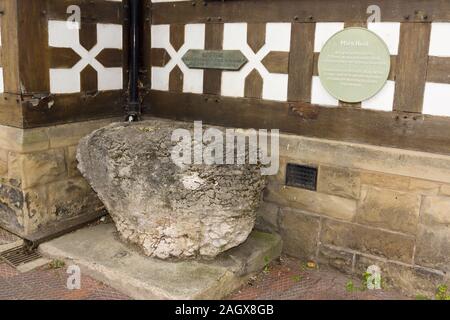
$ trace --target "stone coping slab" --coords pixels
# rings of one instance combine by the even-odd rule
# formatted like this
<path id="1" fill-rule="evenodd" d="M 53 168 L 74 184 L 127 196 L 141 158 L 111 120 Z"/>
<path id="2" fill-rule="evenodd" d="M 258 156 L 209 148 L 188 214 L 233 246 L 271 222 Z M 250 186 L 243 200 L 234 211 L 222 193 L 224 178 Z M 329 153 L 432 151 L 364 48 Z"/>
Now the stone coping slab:
<path id="1" fill-rule="evenodd" d="M 282 243 L 279 235 L 253 231 L 245 243 L 222 254 L 216 259 L 212 261 L 191 261 L 171 262 L 145 257 L 118 239 L 116 228 L 113 223 L 107 223 L 85 228 L 51 241 L 40 246 L 41 253 L 48 257 L 62 259 L 79 266 L 83 272 L 136 299 L 170 299 L 183 300 L 206 299 L 221 299 L 240 287 L 251 275 L 260 270 L 271 261 L 281 255 Z M 83 281 L 81 277 L 81 286 Z"/>

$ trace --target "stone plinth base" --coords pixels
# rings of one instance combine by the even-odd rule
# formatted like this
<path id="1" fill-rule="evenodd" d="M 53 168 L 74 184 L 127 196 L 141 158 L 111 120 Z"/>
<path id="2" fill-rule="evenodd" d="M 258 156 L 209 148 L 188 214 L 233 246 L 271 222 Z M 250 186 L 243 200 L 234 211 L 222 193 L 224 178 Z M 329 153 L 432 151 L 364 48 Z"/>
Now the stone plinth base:
<path id="1" fill-rule="evenodd" d="M 0 125 L 0 227 L 31 241 L 35 241 L 95 219 L 102 214 L 103 205 L 76 167 L 76 149 L 80 139 L 95 130 L 122 119 L 113 118 L 58 125 L 40 128 L 22 129 Z"/>
<path id="2" fill-rule="evenodd" d="M 346 273 L 363 275 L 370 266 L 379 266 L 384 283 L 401 288 L 409 295 L 424 295 L 433 294 L 439 286 L 450 282 L 450 156 L 397 149 L 311 138 L 282 134 L 280 138 L 280 166 L 278 174 L 270 177 L 257 223 L 258 229 L 280 233 L 284 244 L 283 250 L 286 254 L 305 260 L 313 260 L 322 265 L 330 265 Z M 304 165 L 317 168 L 317 189 L 313 191 L 287 185 L 287 164 Z"/>
<path id="3" fill-rule="evenodd" d="M 40 246 L 41 253 L 50 257 L 63 259 L 79 266 L 83 273 L 100 280 L 135 299 L 179 299 L 183 300 L 200 299 L 219 299 L 223 298 L 241 286 L 252 274 L 263 269 L 265 265 L 280 255 L 282 246 L 281 238 L 277 235 L 259 232 L 253 232 L 245 243 L 221 255 L 213 261 L 197 261 L 169 262 L 140 255 L 137 251 L 118 240 L 117 232 L 113 224 L 103 224 L 92 227 L 86 228 L 44 244 Z"/>

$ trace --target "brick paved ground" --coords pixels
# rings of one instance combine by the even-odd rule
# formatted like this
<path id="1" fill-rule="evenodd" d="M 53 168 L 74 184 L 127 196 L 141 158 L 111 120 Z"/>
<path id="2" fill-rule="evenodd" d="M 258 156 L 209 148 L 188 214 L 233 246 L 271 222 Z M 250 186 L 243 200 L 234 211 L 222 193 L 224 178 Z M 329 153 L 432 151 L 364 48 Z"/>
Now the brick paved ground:
<path id="1" fill-rule="evenodd" d="M 68 275 L 66 272 L 66 267 L 55 269 L 45 266 L 26 273 L 21 273 L 4 262 L 0 258 L 0 300 L 20 300 L 24 299 L 29 300 L 116 300 L 129 299 L 127 296 L 87 276 L 82 276 L 81 281 L 81 290 L 67 290 L 67 283 Z M 0 245 L 16 242 L 21 239 L 0 228 Z"/>
<path id="2" fill-rule="evenodd" d="M 57 269 L 52 269 L 48 267 L 43 267 L 30 272 L 21 274 L 7 264 L 0 262 L 0 300 L 23 300 L 21 299 L 32 300 L 117 300 L 128 299 L 128 297 L 113 289 L 87 276 L 83 276 L 81 280 L 81 290 L 68 290 L 66 286 L 68 275 L 65 268 Z"/>
<path id="3" fill-rule="evenodd" d="M 306 263 L 296 259 L 286 257 L 282 257 L 281 262 L 271 264 L 270 268 L 253 279 L 243 288 L 234 294 L 230 296 L 230 299 L 245 300 L 322 300 L 404 300 L 409 298 L 393 290 L 358 290 L 361 286 L 361 279 L 354 278 L 328 268 L 314 269 L 310 269 L 306 267 Z M 352 280 L 355 290 L 348 290 L 347 285 Z"/>
<path id="4" fill-rule="evenodd" d="M 273 263 L 270 268 L 256 277 L 240 290 L 228 298 L 232 299 L 300 299 L 313 300 L 318 299 L 322 300 L 333 299 L 345 300 L 362 299 L 405 299 L 408 298 L 394 291 L 346 291 L 346 285 L 351 278 L 345 275 L 329 269 L 309 269 L 305 267 L 305 263 L 293 258 L 282 257 L 281 262 Z M 38 299 L 51 300 L 115 300 L 128 299 L 127 296 L 88 276 L 82 276 L 81 290 L 68 290 L 66 286 L 68 275 L 65 267 L 58 269 L 53 269 L 48 266 L 42 267 L 27 273 L 20 273 L 0 260 L 0 300 Z M 15 237 L 9 235 L 0 229 L 0 242 L 4 243 L 16 241 Z M 356 287 L 360 286 L 361 281 L 357 279 L 352 279 Z"/>

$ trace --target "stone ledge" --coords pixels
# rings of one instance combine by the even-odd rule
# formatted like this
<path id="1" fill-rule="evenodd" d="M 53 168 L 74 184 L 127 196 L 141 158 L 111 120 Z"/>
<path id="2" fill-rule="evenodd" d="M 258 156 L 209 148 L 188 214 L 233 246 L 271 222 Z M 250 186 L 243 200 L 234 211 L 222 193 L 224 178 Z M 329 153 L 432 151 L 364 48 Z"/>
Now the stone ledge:
<path id="1" fill-rule="evenodd" d="M 282 242 L 278 235 L 267 234 L 259 232 L 253 232 L 245 243 L 238 247 L 226 252 L 213 261 L 191 261 L 171 262 L 145 257 L 118 240 L 114 224 L 101 224 L 96 226 L 83 229 L 41 245 L 40 250 L 46 256 L 68 260 L 79 266 L 86 273 L 136 299 L 178 299 L 182 300 L 203 299 L 218 299 L 223 298 L 241 286 L 251 274 L 262 269 L 268 262 L 278 257 L 281 252 Z"/>
<path id="2" fill-rule="evenodd" d="M 448 173 L 450 169 L 450 156 L 423 152 L 361 144 L 305 137 L 287 134 L 280 134 L 280 156 L 298 160 L 300 161 L 351 169 L 358 169 L 404 176 L 428 180 L 450 183 L 450 176 Z"/>
<path id="3" fill-rule="evenodd" d="M 63 147 L 77 144 L 79 139 L 97 129 L 117 121 L 123 121 L 120 117 L 109 118 L 56 125 L 46 127 L 25 129 L 12 127 L 8 126 L 0 125 L 0 148 L 3 149 L 20 153 L 29 153 L 47 150 L 47 149 Z"/>

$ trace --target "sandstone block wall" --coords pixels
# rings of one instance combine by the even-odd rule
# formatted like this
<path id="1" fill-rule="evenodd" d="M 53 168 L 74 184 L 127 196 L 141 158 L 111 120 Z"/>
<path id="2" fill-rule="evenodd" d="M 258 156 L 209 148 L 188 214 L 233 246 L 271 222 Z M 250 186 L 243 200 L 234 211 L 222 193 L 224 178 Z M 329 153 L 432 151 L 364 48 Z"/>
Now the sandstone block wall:
<path id="1" fill-rule="evenodd" d="M 390 283 L 406 290 L 411 294 L 430 292 L 447 281 L 450 268 L 450 157 L 426 153 L 300 137 L 284 134 L 281 138 L 281 161 L 278 175 L 271 177 L 264 196 L 265 203 L 261 209 L 258 224 L 259 228 L 280 233 L 283 239 L 285 253 L 305 259 L 310 259 L 333 266 L 342 271 L 362 275 L 369 266 L 375 264 L 381 267 L 384 278 Z M 318 167 L 317 191 L 311 191 L 285 185 L 286 163 L 301 164 Z"/>
<path id="2" fill-rule="evenodd" d="M 117 119 L 107 119 L 31 129 L 22 129 L 5 126 L 0 126 L 0 226 L 22 236 L 27 237 L 35 233 L 40 232 L 54 224 L 61 223 L 85 215 L 92 215 L 103 207 L 95 194 L 76 168 L 76 150 L 79 139 L 93 131 L 108 124 Z"/>

